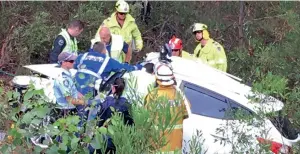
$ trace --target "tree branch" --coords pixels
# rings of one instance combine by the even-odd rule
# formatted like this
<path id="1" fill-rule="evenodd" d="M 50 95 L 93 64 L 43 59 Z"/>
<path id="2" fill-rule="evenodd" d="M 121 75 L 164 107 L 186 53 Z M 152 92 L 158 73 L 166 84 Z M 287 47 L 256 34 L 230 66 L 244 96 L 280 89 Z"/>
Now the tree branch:
<path id="1" fill-rule="evenodd" d="M 172 17 L 172 15 L 170 16 L 162 23 L 160 23 L 152 27 L 144 32 L 143 31 L 143 35 L 155 28 L 160 26 L 163 25 L 162 27 L 164 27 L 165 23 Z"/>
<path id="2" fill-rule="evenodd" d="M 259 18 L 254 19 L 250 20 L 249 20 L 243 24 L 245 25 L 249 23 L 252 23 L 253 21 L 257 21 L 265 19 L 269 19 L 274 18 L 282 17 L 287 15 L 287 13 L 283 13 L 285 14 L 282 14 L 274 16 L 270 16 Z"/>

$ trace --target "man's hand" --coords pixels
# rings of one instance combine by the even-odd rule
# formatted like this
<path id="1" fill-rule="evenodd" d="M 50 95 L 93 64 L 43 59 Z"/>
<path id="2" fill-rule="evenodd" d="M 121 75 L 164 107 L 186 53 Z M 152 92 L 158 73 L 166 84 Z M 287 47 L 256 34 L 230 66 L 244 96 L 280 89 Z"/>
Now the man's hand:
<path id="1" fill-rule="evenodd" d="M 85 105 L 86 104 L 83 98 L 77 98 L 79 99 L 74 98 L 70 97 L 72 96 L 67 96 L 66 98 L 68 102 L 69 102 L 74 105 Z"/>
<path id="2" fill-rule="evenodd" d="M 143 67 L 143 65 L 137 64 L 135 66 L 136 70 L 141 70 Z"/>

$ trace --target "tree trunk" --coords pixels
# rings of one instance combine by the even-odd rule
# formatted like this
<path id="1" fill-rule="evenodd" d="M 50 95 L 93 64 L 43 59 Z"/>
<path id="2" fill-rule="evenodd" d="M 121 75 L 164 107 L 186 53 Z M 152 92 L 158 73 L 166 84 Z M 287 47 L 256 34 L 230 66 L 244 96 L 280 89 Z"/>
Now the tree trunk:
<path id="1" fill-rule="evenodd" d="M 243 25 L 244 21 L 243 23 L 244 19 L 244 1 L 240 1 L 239 4 L 239 24 L 238 28 L 239 32 L 239 46 L 240 48 L 244 48 L 244 38 Z"/>

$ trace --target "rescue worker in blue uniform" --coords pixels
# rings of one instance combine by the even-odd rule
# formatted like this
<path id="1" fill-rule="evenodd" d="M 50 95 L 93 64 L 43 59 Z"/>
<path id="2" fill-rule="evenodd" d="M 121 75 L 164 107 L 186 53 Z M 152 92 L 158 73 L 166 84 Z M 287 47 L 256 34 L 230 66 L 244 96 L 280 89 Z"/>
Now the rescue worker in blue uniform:
<path id="1" fill-rule="evenodd" d="M 96 42 L 93 48 L 94 49 L 84 54 L 79 55 L 74 64 L 74 68 L 78 70 L 77 71 L 75 75 L 75 79 L 77 88 L 83 95 L 87 95 L 88 93 L 93 96 L 94 95 L 94 91 L 95 81 L 99 79 L 105 80 L 109 76 L 111 72 L 115 72 L 120 70 L 123 69 L 127 70 L 128 72 L 142 69 L 142 65 L 138 64 L 134 66 L 130 65 L 126 63 L 122 64 L 115 60 L 105 55 L 106 51 L 105 46 L 102 42 Z"/>
<path id="2" fill-rule="evenodd" d="M 62 29 L 58 36 L 56 38 L 53 45 L 52 49 L 50 53 L 50 63 L 57 63 L 58 61 L 58 55 L 62 52 L 69 52 L 76 55 L 77 57 L 78 53 L 78 50 L 76 37 L 80 35 L 82 32 L 84 28 L 84 25 L 82 21 L 78 20 L 74 20 L 70 22 L 67 28 L 68 29 Z"/>

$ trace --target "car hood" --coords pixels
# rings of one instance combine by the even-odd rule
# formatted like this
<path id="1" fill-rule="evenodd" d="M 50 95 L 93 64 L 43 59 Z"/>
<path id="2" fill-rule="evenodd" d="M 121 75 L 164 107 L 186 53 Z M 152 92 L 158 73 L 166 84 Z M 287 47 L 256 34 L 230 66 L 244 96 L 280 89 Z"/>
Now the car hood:
<path id="1" fill-rule="evenodd" d="M 34 76 L 15 76 L 12 80 L 13 85 L 16 87 L 26 87 L 31 84 L 34 86 L 35 90 L 38 90 L 43 89 L 45 95 L 44 96 L 46 97 L 43 97 L 46 101 L 54 103 L 56 102 L 56 99 L 54 95 L 54 90 L 53 88 L 54 84 L 54 80 L 50 79 L 42 78 Z"/>
<path id="2" fill-rule="evenodd" d="M 34 72 L 41 74 L 53 79 L 57 77 L 60 73 L 61 75 L 62 70 L 60 68 L 58 64 L 37 64 L 33 65 L 28 65 L 22 66 L 29 69 Z M 72 75 L 76 75 L 74 74 L 78 71 L 76 69 L 72 69 L 70 70 Z"/>

